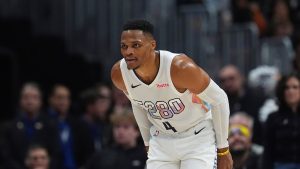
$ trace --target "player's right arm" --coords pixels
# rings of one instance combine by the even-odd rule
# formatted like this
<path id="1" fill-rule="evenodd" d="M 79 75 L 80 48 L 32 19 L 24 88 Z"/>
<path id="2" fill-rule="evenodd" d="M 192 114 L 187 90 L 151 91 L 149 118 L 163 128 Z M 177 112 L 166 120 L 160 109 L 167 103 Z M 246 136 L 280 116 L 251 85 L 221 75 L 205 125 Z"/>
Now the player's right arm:
<path id="1" fill-rule="evenodd" d="M 131 98 L 130 98 L 126 88 L 126 86 L 123 79 L 120 66 L 120 61 L 119 61 L 112 67 L 111 72 L 111 78 L 113 83 L 116 87 L 124 92 L 131 102 L 133 112 L 138 125 L 147 150 L 148 150 L 149 143 L 150 137 L 150 129 L 151 125 L 152 125 L 148 119 L 147 114 L 147 112 L 138 105 L 132 102 Z"/>

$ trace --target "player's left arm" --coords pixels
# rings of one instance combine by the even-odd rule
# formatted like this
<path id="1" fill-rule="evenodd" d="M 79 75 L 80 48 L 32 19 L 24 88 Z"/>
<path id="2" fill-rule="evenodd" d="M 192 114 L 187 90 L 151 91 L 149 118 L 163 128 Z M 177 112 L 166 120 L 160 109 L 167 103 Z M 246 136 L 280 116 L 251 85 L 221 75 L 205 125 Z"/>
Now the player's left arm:
<path id="1" fill-rule="evenodd" d="M 218 169 L 227 169 L 232 167 L 232 160 L 229 152 L 228 141 L 229 115 L 230 113 L 229 108 L 229 104 L 227 96 L 225 92 L 210 78 L 208 74 L 188 57 L 185 55 L 179 55 L 174 58 L 172 63 L 171 70 L 171 74 L 172 80 L 177 90 L 181 91 L 188 90 L 198 96 L 203 100 L 211 104 L 212 108 L 212 114 L 213 124 L 216 135 L 216 139 L 218 151 L 218 154 L 224 156 L 218 156 Z"/>

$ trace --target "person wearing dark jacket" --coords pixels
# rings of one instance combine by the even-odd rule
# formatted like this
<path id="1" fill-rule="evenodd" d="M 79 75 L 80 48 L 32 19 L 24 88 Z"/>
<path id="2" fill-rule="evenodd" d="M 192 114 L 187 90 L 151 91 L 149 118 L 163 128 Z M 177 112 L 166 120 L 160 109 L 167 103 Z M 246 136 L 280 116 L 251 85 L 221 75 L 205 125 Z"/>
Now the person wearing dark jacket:
<path id="1" fill-rule="evenodd" d="M 85 139 L 85 143 L 87 144 L 86 149 L 88 149 L 89 154 L 88 152 L 87 156 L 89 156 L 95 153 L 100 151 L 104 148 L 111 144 L 111 126 L 108 119 L 108 113 L 104 107 L 106 107 L 106 101 L 107 97 L 103 95 L 100 95 L 98 91 L 93 88 L 91 88 L 84 91 L 81 96 L 84 112 L 83 116 L 80 119 L 80 133 L 87 135 Z"/>
<path id="2" fill-rule="evenodd" d="M 252 141 L 256 144 L 262 144 L 262 127 L 260 122 L 258 119 L 258 113 L 260 108 L 263 104 L 265 100 L 265 97 L 260 89 L 252 89 L 247 86 L 246 80 L 244 76 L 240 70 L 234 65 L 226 65 L 220 70 L 219 74 L 220 86 L 226 93 L 228 97 L 229 103 L 230 113 L 232 116 L 236 112 L 242 111 L 247 113 L 254 118 L 253 134 Z"/>
<path id="3" fill-rule="evenodd" d="M 263 169 L 300 169 L 300 111 L 299 107 L 300 99 L 300 79 L 299 75 L 291 74 L 292 75 L 285 76 L 280 80 L 277 86 L 276 93 L 279 103 L 279 110 L 269 115 L 265 125 L 264 145 L 265 149 L 264 152 Z"/>
<path id="4" fill-rule="evenodd" d="M 260 169 L 261 167 L 261 159 L 263 148 L 260 146 L 252 143 L 251 139 L 253 134 L 252 135 L 254 121 L 252 117 L 244 112 L 238 112 L 231 116 L 230 118 L 229 137 L 228 139 L 229 143 L 229 147 L 232 155 L 233 161 L 233 168 L 236 169 Z"/>
<path id="5" fill-rule="evenodd" d="M 44 118 L 41 113 L 42 99 L 42 95 L 40 90 L 37 84 L 33 83 L 26 83 L 23 87 L 21 91 L 20 100 L 20 112 L 18 117 L 13 121 L 9 124 L 5 130 L 3 141 L 3 146 L 1 149 L 2 154 L 5 168 L 14 169 L 24 169 L 24 161 L 28 147 L 32 144 L 38 144 L 43 146 L 49 150 L 49 153 L 52 160 L 51 167 L 57 168 L 57 160 L 56 158 L 59 152 L 58 145 L 58 134 L 55 130 L 55 127 L 50 124 L 49 121 Z"/>
<path id="6" fill-rule="evenodd" d="M 61 169 L 75 169 L 79 166 L 86 162 L 83 158 L 80 158 L 80 153 L 78 152 L 82 147 L 82 143 L 79 143 L 79 139 L 78 135 L 76 131 L 77 122 L 72 118 L 70 114 L 71 98 L 71 93 L 68 87 L 64 85 L 60 84 L 56 84 L 52 89 L 49 98 L 49 107 L 47 111 L 47 115 L 51 122 L 56 128 L 56 129 L 59 134 L 60 151 L 59 164 Z"/>
<path id="7" fill-rule="evenodd" d="M 126 169 L 144 169 L 147 158 L 146 151 L 143 146 L 138 144 L 138 137 L 140 136 L 138 128 L 132 112 L 125 111 L 118 114 L 114 114 L 111 119 L 113 126 L 113 138 L 115 144 L 108 148 L 103 149 L 101 152 L 96 153 L 87 165 L 85 169 L 121 169 L 119 168 Z"/>

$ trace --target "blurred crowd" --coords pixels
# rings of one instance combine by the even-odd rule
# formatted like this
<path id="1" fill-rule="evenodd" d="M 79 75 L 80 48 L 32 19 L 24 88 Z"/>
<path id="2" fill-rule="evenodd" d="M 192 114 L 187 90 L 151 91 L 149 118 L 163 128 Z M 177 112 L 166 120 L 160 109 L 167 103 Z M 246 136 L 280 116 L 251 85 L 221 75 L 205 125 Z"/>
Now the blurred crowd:
<path id="1" fill-rule="evenodd" d="M 247 23 L 251 22 L 255 23 L 260 33 L 260 37 L 281 37 L 288 36 L 295 40 L 299 36 L 300 20 L 300 2 L 296 0 L 225 0 L 221 1 L 213 0 L 211 2 L 214 2 L 216 6 L 221 2 L 226 5 L 222 5 L 224 11 L 223 16 L 224 22 L 231 22 L 224 25 L 231 24 L 236 24 Z M 178 0 L 178 5 L 195 4 L 208 4 L 210 1 L 204 0 Z"/>
<path id="2" fill-rule="evenodd" d="M 16 110 L 13 114 L 3 114 L 0 123 L 0 168 L 11 169 L 144 169 L 147 157 L 131 108 L 130 102 L 123 93 L 112 86 L 110 82 L 104 83 L 95 83 L 95 81 L 110 81 L 100 78 L 91 80 L 105 71 L 98 74 L 94 72 L 92 76 L 88 77 L 89 73 L 95 69 L 89 69 L 75 64 L 66 72 L 63 65 L 71 60 L 60 57 L 53 53 L 48 53 L 49 57 L 56 58 L 48 60 L 40 59 L 36 61 L 47 62 L 51 66 L 45 67 L 38 65 L 34 67 L 21 67 L 20 73 L 34 74 L 27 79 L 22 76 L 22 84 L 14 96 L 18 103 L 11 109 Z M 229 15 L 223 15 L 233 23 L 241 23 L 252 22 L 256 24 L 261 37 L 288 37 L 293 42 L 294 52 L 294 58 L 290 66 L 292 71 L 288 74 L 281 74 L 280 70 L 274 66 L 258 65 L 246 75 L 235 65 L 225 65 L 218 73 L 215 79 L 228 95 L 231 113 L 229 131 L 229 143 L 234 162 L 234 169 L 300 169 L 300 76 L 300 1 L 296 0 L 231 0 L 228 7 Z M 9 48 L 24 56 L 32 57 L 49 48 L 59 47 L 59 44 L 49 43 L 41 44 L 36 42 L 22 48 Z M 177 5 L 183 5 L 189 3 L 205 3 L 205 0 L 181 0 Z M 0 46 L 19 46 L 8 39 L 3 39 Z M 6 52 L 0 47 L 1 56 Z M 25 57 L 20 60 L 26 65 Z M 42 78 L 37 75 L 42 75 L 46 76 Z M 0 31 L 1 35 L 7 34 Z M 67 77 L 69 80 L 61 80 Z M 73 62 L 76 57 L 72 56 Z"/>
<path id="3" fill-rule="evenodd" d="M 130 108 L 130 102 L 122 92 L 108 84 L 97 84 L 81 92 L 77 100 L 71 101 L 71 91 L 68 86 L 61 84 L 55 84 L 47 95 L 47 99 L 42 99 L 45 95 L 37 82 L 26 82 L 20 90 L 18 111 L 14 120 L 1 123 L 0 156 L 0 166 L 9 169 L 61 169 L 116 169 L 120 168 L 141 169 L 145 167 L 147 156 L 134 117 Z M 231 114 L 230 120 L 229 139 L 230 148 L 234 161 L 234 169 L 266 169 L 283 169 L 293 166 L 298 169 L 300 164 L 300 111 L 299 107 L 300 99 L 300 77 L 295 71 L 288 75 L 281 75 L 276 68 L 268 66 L 259 67 L 251 71 L 247 79 L 235 65 L 225 65 L 218 74 L 218 83 L 226 92 L 229 99 Z"/>
<path id="4" fill-rule="evenodd" d="M 254 21 L 258 27 L 260 31 L 261 35 L 274 36 L 278 37 L 287 36 L 298 36 L 295 34 L 299 33 L 295 30 L 299 30 L 300 16 L 299 8 L 300 10 L 300 5 L 298 1 L 290 0 L 283 0 L 261 1 L 253 2 L 246 0 L 236 0 L 231 2 L 234 8 L 232 8 L 233 18 L 233 22 L 241 22 Z"/>
<path id="5" fill-rule="evenodd" d="M 82 92 L 78 103 L 74 103 L 77 107 L 72 109 L 71 91 L 67 86 L 60 84 L 54 85 L 47 99 L 48 103 L 43 103 L 43 94 L 38 84 L 33 82 L 28 82 L 23 85 L 20 92 L 19 107 L 15 119 L 6 123 L 1 124 L 1 152 L 0 156 L 1 166 L 11 169 L 21 169 L 25 168 L 34 169 L 52 168 L 59 169 L 68 169 L 85 168 L 89 169 L 104 168 L 108 169 L 119 168 L 135 168 L 140 169 L 144 168 L 146 157 L 144 147 L 141 143 L 139 132 L 135 120 L 131 111 L 129 102 L 123 94 L 107 85 L 103 84 L 98 84 Z"/>

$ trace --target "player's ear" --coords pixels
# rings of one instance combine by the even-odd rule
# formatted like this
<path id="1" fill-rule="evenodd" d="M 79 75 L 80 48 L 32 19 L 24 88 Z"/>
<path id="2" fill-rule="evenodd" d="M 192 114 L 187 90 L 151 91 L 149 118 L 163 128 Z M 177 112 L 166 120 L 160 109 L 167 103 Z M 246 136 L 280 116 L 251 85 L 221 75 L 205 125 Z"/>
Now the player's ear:
<path id="1" fill-rule="evenodd" d="M 151 42 L 152 49 L 155 50 L 156 48 L 156 42 L 157 41 L 153 40 Z"/>

